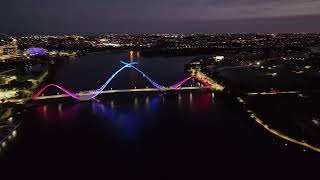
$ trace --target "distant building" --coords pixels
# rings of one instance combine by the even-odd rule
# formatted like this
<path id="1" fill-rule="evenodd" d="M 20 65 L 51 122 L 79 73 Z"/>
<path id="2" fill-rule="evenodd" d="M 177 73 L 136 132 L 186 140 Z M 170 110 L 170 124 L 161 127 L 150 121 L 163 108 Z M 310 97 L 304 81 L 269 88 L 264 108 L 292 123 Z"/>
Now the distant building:
<path id="1" fill-rule="evenodd" d="M 213 57 L 213 58 L 215 62 L 219 62 L 225 59 L 225 57 L 223 56 L 217 56 Z"/>
<path id="2" fill-rule="evenodd" d="M 40 48 L 30 48 L 28 49 L 22 54 L 30 56 L 40 55 L 44 55 L 48 54 L 48 51 L 46 49 Z"/>
<path id="3" fill-rule="evenodd" d="M 10 41 L 7 45 L 0 46 L 0 55 L 17 55 L 18 53 L 18 49 L 17 40 L 15 39 L 13 39 L 11 43 Z"/>
<path id="4" fill-rule="evenodd" d="M 319 54 L 320 52 L 320 46 L 315 46 L 317 47 L 312 47 L 311 46 L 310 51 L 315 54 Z"/>

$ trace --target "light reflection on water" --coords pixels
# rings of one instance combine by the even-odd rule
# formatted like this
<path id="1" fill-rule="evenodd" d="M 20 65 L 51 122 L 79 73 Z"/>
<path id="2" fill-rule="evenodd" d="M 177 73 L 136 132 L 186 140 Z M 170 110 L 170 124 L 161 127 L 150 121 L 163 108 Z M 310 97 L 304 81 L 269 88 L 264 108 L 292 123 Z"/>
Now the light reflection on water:
<path id="1" fill-rule="evenodd" d="M 103 121 L 105 121 L 105 125 L 112 129 L 116 131 L 117 136 L 125 139 L 130 141 L 134 141 L 138 137 L 140 133 L 140 129 L 144 127 L 145 124 L 150 124 L 153 118 L 147 118 L 152 116 L 152 114 L 156 112 L 160 105 L 162 97 L 161 95 L 154 95 L 150 97 L 146 96 L 141 97 L 135 96 L 132 100 L 128 99 L 125 103 L 114 100 L 102 102 L 93 101 L 91 104 L 91 109 L 93 114 Z M 131 100 L 133 104 L 129 105 Z"/>
<path id="2" fill-rule="evenodd" d="M 162 120 L 156 116 L 162 116 L 168 118 L 178 118 L 181 116 L 185 116 L 187 111 L 194 113 L 206 111 L 210 111 L 213 101 L 211 93 L 204 93 L 200 92 L 195 94 L 191 93 L 181 93 L 172 95 L 154 94 L 147 94 L 130 96 L 128 97 L 120 95 L 110 97 L 106 99 L 99 101 L 86 102 L 73 104 L 63 104 L 61 103 L 49 105 L 44 105 L 36 107 L 36 112 L 35 114 L 38 120 L 56 124 L 60 124 L 63 126 L 64 123 L 72 124 L 76 124 L 80 121 L 88 121 L 85 123 L 98 123 L 93 120 L 96 119 L 102 123 L 108 130 L 112 129 L 116 134 L 116 136 L 123 138 L 130 141 L 137 139 L 141 131 L 145 126 L 152 127 L 154 123 Z"/>
<path id="3" fill-rule="evenodd" d="M 139 130 L 140 126 L 139 124 L 138 117 L 130 110 L 119 108 L 113 108 L 108 104 L 103 103 L 99 102 L 92 102 L 92 110 L 99 119 L 104 119 L 102 120 L 106 121 L 105 125 L 112 128 L 117 133 L 118 137 L 120 137 L 124 138 L 128 140 L 135 140 L 138 135 Z"/>
<path id="4" fill-rule="evenodd" d="M 48 105 L 37 106 L 36 109 L 36 113 L 37 119 L 41 119 L 45 121 L 52 122 L 60 122 L 73 121 L 77 119 L 78 118 L 78 114 L 80 110 L 81 107 L 80 104 L 74 104 L 63 107 L 63 104 L 58 104 L 57 106 L 53 105 L 52 106 Z"/>

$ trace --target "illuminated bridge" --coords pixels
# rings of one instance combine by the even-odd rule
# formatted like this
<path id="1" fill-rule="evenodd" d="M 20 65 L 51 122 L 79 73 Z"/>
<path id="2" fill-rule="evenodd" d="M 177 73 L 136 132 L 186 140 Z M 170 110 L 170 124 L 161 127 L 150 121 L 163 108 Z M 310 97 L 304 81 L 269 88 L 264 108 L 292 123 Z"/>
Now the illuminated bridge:
<path id="1" fill-rule="evenodd" d="M 45 99 L 50 99 L 67 97 L 69 96 L 77 100 L 82 101 L 92 100 L 96 98 L 99 94 L 105 94 L 125 92 L 147 92 L 158 91 L 162 92 L 182 90 L 188 90 L 205 89 L 209 89 L 213 88 L 207 83 L 203 83 L 206 85 L 203 87 L 181 87 L 182 85 L 188 81 L 193 78 L 192 76 L 188 77 L 177 83 L 173 85 L 167 87 L 159 84 L 154 81 L 142 71 L 138 68 L 133 65 L 139 64 L 136 62 L 127 63 L 123 61 L 119 61 L 123 64 L 123 66 L 110 76 L 107 80 L 99 89 L 95 90 L 75 93 L 68 90 L 58 85 L 54 84 L 50 84 L 46 86 L 40 90 L 32 96 L 32 100 Z M 113 79 L 113 78 L 126 68 L 131 68 L 138 72 L 139 73 L 151 83 L 154 87 L 154 88 L 131 89 L 113 90 L 105 90 L 107 86 Z M 67 94 L 56 95 L 42 96 L 39 96 L 48 88 L 52 86 L 55 87 Z"/>

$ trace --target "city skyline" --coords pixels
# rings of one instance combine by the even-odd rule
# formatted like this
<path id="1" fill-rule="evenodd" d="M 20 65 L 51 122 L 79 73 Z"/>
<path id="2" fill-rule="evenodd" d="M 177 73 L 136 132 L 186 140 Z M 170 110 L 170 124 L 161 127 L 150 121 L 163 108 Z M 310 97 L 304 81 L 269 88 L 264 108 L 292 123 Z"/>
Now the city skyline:
<path id="1" fill-rule="evenodd" d="M 188 0 L 160 1 L 152 2 L 144 0 L 129 1 L 125 0 L 104 2 L 99 0 L 89 1 L 82 0 L 75 3 L 71 1 L 57 1 L 51 2 L 35 0 L 24 2 L 14 0 L 1 3 L 0 14 L 5 18 L 3 23 L 5 26 L 0 26 L 0 32 L 57 32 L 61 33 L 80 32 L 101 32 L 124 33 L 208 33 L 239 33 L 262 32 L 320 32 L 320 25 L 317 23 L 320 16 L 318 10 L 320 7 L 320 1 L 314 0 L 303 1 L 299 0 L 287 1 L 289 0 L 274 1 L 274 0 L 266 2 L 262 1 L 244 0 L 239 1 L 203 0 L 195 2 Z"/>
<path id="2" fill-rule="evenodd" d="M 0 167 L 13 180 L 11 170 L 28 179 L 27 172 L 45 177 L 55 172 L 58 176 L 61 168 L 72 173 L 72 177 L 83 177 L 82 172 L 113 179 L 145 179 L 167 177 L 185 179 L 191 176 L 181 172 L 192 172 L 199 180 L 199 173 L 208 179 L 219 177 L 226 179 L 264 177 L 270 179 L 277 177 L 282 179 L 295 178 L 303 179 L 307 177 L 318 179 L 317 164 L 320 160 L 317 155 L 320 151 L 320 83 L 320 33 L 214 34 L 103 34 L 55 35 L 0 33 Z"/>
<path id="3" fill-rule="evenodd" d="M 2 179 L 10 179 L 34 177 L 66 177 L 95 179 L 103 177 L 108 179 L 262 179 L 319 179 L 318 167 L 320 148 L 320 0 L 161 0 L 157 1 L 139 0 L 55 0 L 51 1 L 31 0 L 11 0 L 2 2 L 0 6 L 1 23 L 0 30 L 0 166 Z"/>

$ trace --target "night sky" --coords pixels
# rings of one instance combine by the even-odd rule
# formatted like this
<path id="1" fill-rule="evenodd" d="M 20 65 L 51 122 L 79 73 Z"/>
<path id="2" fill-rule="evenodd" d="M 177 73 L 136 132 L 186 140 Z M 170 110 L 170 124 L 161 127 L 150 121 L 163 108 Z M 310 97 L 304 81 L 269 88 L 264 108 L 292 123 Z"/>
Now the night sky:
<path id="1" fill-rule="evenodd" d="M 63 33 L 72 32 L 103 32 L 126 33 L 152 33 L 181 32 L 186 33 L 195 32 L 199 33 L 203 32 L 224 33 L 265 32 L 320 32 L 320 0 L 157 0 L 57 0 L 7 0 L 0 3 L 0 13 L 1 21 L 0 32 L 59 32 Z"/>

